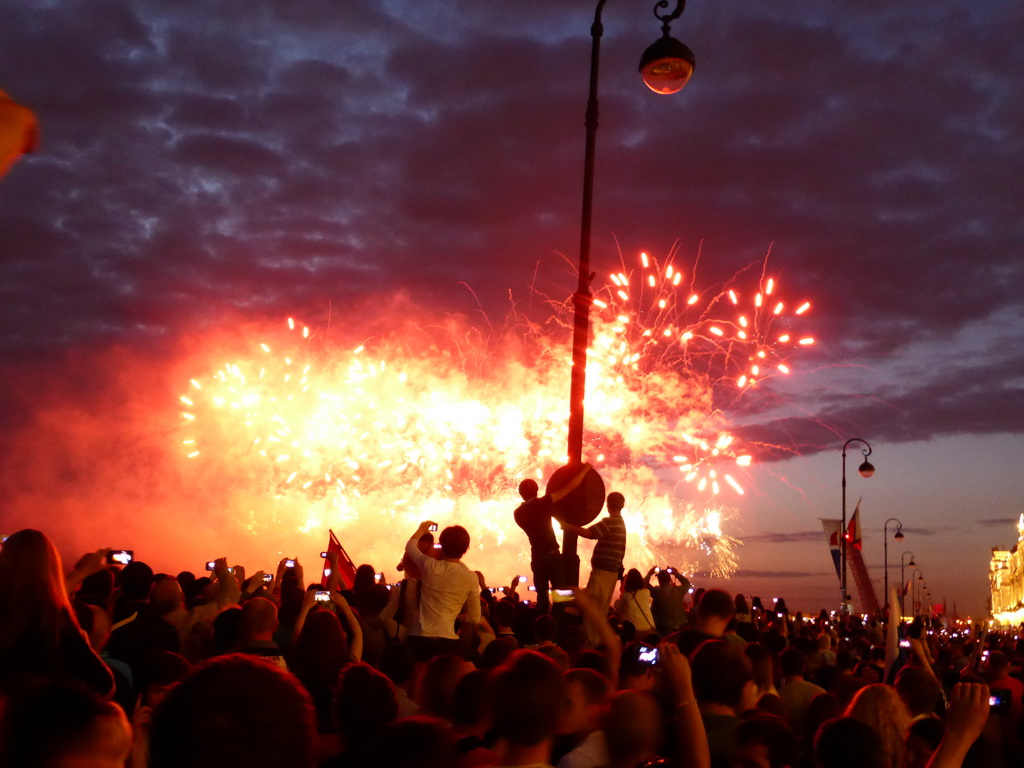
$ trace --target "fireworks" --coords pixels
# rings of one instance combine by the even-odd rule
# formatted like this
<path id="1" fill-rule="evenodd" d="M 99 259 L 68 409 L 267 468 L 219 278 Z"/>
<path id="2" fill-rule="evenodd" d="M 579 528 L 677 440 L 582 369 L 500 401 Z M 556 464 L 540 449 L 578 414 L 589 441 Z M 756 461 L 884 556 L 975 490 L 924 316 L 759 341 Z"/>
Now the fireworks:
<path id="1" fill-rule="evenodd" d="M 250 506 L 250 529 L 258 534 L 282 525 L 318 536 L 333 527 L 357 561 L 390 562 L 415 524 L 426 518 L 466 525 L 487 562 L 519 563 L 518 572 L 526 571 L 525 540 L 510 522 L 522 477 L 545 478 L 564 461 L 569 369 L 568 338 L 557 315 L 548 332 L 518 325 L 484 338 L 471 329 L 401 332 L 345 349 L 331 343 L 326 332 L 289 319 L 288 328 L 254 344 L 250 354 L 228 362 L 212 374 L 193 378 L 183 398 L 184 455 L 207 466 L 226 486 L 246 486 L 233 503 Z M 726 384 L 730 401 L 771 376 L 791 371 L 784 354 L 810 341 L 788 325 L 808 309 L 804 303 L 789 315 L 773 278 L 765 277 L 744 292 L 737 284 L 705 300 L 672 264 L 662 266 L 644 254 L 637 274 L 619 270 L 594 300 L 593 333 L 587 372 L 585 458 L 598 468 L 609 487 L 625 494 L 631 532 L 629 557 L 637 563 L 671 562 L 682 570 L 709 569 L 721 576 L 735 571 L 734 539 L 721 532 L 728 509 L 706 509 L 707 497 L 726 492 L 743 493 L 740 477 L 753 458 L 728 431 L 719 402 Z M 672 499 L 673 479 L 689 483 L 690 500 Z"/>

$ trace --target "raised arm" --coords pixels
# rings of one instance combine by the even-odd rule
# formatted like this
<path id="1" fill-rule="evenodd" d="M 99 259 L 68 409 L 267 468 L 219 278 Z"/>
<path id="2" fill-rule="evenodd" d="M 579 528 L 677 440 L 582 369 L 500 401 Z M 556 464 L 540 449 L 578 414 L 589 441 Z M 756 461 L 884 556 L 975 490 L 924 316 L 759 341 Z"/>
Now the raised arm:
<path id="1" fill-rule="evenodd" d="M 960 768 L 969 749 L 984 729 L 989 713 L 989 699 L 990 691 L 987 685 L 972 683 L 958 683 L 953 688 L 949 710 L 946 720 L 946 728 L 939 746 L 927 764 L 925 768 Z"/>
<path id="2" fill-rule="evenodd" d="M 87 577 L 102 570 L 106 567 L 105 559 L 111 550 L 107 548 L 103 548 L 82 557 L 71 572 L 65 576 L 65 586 L 68 594 L 72 595 Z"/>
<path id="3" fill-rule="evenodd" d="M 215 561 L 214 571 L 218 585 L 218 590 L 215 600 L 218 610 L 238 602 L 241 594 L 240 586 L 238 581 L 228 568 L 226 558 L 220 558 Z"/>
<path id="4" fill-rule="evenodd" d="M 434 523 L 428 520 L 421 523 L 417 529 L 406 543 L 405 552 L 406 556 L 422 573 L 432 560 L 421 552 L 418 547 L 418 543 L 420 539 L 425 533 L 429 532 Z"/>
<path id="5" fill-rule="evenodd" d="M 348 603 L 340 593 L 332 590 L 330 594 L 332 602 L 337 606 L 344 617 L 351 633 L 350 648 L 350 656 L 352 661 L 361 661 L 363 646 L 363 636 L 361 626 Z"/>
<path id="6" fill-rule="evenodd" d="M 697 704 L 692 684 L 692 675 L 689 662 L 674 642 L 664 642 L 659 647 L 659 661 L 669 680 L 675 706 L 675 713 L 680 763 L 681 768 L 710 768 L 711 762 L 707 737 Z"/>
<path id="7" fill-rule="evenodd" d="M 647 573 L 644 578 L 644 585 L 647 590 L 652 590 L 653 588 L 650 582 L 651 576 L 655 574 L 658 570 L 658 566 L 652 566 Z"/>
<path id="8" fill-rule="evenodd" d="M 575 593 L 575 603 L 582 614 L 585 626 L 592 631 L 598 638 L 599 644 L 604 646 L 609 668 L 610 679 L 614 690 L 618 685 L 619 669 L 621 661 L 622 647 L 621 639 L 612 629 L 607 619 L 607 610 L 603 615 L 585 590 L 577 589 Z"/>

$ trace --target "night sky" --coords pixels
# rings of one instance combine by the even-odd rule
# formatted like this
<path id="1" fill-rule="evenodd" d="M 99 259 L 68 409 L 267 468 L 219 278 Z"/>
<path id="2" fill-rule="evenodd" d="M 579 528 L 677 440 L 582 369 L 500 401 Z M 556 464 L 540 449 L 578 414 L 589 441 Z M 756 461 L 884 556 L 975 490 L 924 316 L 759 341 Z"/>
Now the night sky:
<path id="1" fill-rule="evenodd" d="M 0 28 L 0 88 L 38 114 L 42 135 L 38 153 L 23 158 L 0 183 L 0 444 L 6 456 L 0 478 L 8 529 L 32 524 L 54 532 L 67 557 L 143 527 L 148 494 L 174 482 L 144 461 L 170 433 L 192 355 L 224 330 L 278 323 L 291 314 L 371 333 L 392 317 L 491 323 L 532 296 L 564 300 L 575 288 L 592 2 L 550 0 L 419 2 L 108 2 L 11 4 Z M 868 481 L 857 476 L 858 448 L 848 458 L 849 510 L 863 496 L 865 558 L 881 592 L 883 521 L 898 516 L 907 539 L 890 545 L 890 581 L 898 582 L 900 553 L 912 550 L 934 599 L 977 614 L 985 608 L 989 548 L 1015 544 L 1024 425 L 1024 53 L 1024 6 L 1008 1 L 926 3 L 692 0 L 672 31 L 697 57 L 693 80 L 676 96 L 653 95 L 636 74 L 640 54 L 661 33 L 650 4 L 611 0 L 604 12 L 592 265 L 601 276 L 643 252 L 674 259 L 712 287 L 767 261 L 789 295 L 813 300 L 809 329 L 819 343 L 794 360 L 795 376 L 773 381 L 734 417 L 738 436 L 778 448 L 761 451 L 730 531 L 745 542 L 732 588 L 787 595 L 799 607 L 832 606 L 839 595 L 817 518 L 840 516 L 840 448 L 850 436 L 869 440 L 878 474 Z M 131 481 L 133 501 L 106 512 L 75 492 L 84 477 L 102 475 L 110 458 Z"/>

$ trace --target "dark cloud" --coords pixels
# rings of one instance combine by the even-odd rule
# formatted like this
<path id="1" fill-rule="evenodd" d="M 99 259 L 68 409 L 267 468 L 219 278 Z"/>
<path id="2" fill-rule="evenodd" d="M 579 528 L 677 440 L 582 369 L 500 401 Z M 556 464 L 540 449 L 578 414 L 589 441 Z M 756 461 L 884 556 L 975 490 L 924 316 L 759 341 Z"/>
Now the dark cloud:
<path id="1" fill-rule="evenodd" d="M 819 542 L 824 541 L 824 534 L 820 531 L 805 531 L 801 532 L 784 533 L 780 532 L 767 532 L 759 534 L 749 535 L 744 537 L 744 542 L 748 544 L 756 543 L 775 544 Z"/>
<path id="2" fill-rule="evenodd" d="M 979 526 L 999 528 L 1007 530 L 1011 530 L 1017 524 L 1019 519 L 1017 518 L 1005 517 L 1007 518 L 988 518 L 976 520 L 973 522 Z"/>
<path id="3" fill-rule="evenodd" d="M 751 570 L 739 569 L 734 576 L 738 579 L 747 578 L 795 579 L 815 578 L 830 575 L 825 572 L 794 571 L 782 570 Z"/>

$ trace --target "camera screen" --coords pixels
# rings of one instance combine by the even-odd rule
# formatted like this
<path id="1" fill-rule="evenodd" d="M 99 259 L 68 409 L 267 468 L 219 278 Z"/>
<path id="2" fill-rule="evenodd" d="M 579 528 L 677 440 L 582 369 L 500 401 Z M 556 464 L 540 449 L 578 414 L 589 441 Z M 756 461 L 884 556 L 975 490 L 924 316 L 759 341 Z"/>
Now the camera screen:
<path id="1" fill-rule="evenodd" d="M 322 602 L 330 602 L 330 595 L 329 591 L 325 590 L 317 590 L 315 597 L 315 601 Z"/>
<path id="2" fill-rule="evenodd" d="M 133 552 L 126 550 L 112 550 L 108 556 L 108 562 L 117 564 L 126 565 L 132 561 L 133 557 Z"/>
<path id="3" fill-rule="evenodd" d="M 273 580 L 274 576 L 270 573 L 265 573 L 263 579 L 264 582 L 269 582 Z"/>
<path id="4" fill-rule="evenodd" d="M 992 691 L 989 701 L 990 707 L 1007 707 L 1010 702 L 1010 690 L 997 689 Z"/>
<path id="5" fill-rule="evenodd" d="M 658 649 L 656 648 L 645 646 L 641 646 L 638 652 L 638 661 L 650 665 L 655 665 L 658 660 Z"/>
<path id="6" fill-rule="evenodd" d="M 295 560 L 293 559 L 286 559 L 285 562 L 285 567 L 292 568 L 296 567 L 295 566 Z"/>

